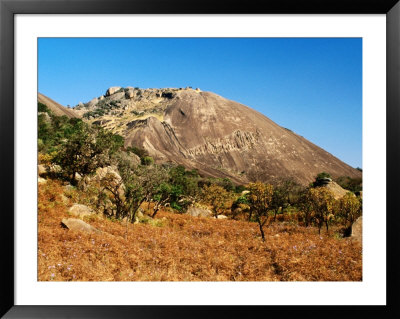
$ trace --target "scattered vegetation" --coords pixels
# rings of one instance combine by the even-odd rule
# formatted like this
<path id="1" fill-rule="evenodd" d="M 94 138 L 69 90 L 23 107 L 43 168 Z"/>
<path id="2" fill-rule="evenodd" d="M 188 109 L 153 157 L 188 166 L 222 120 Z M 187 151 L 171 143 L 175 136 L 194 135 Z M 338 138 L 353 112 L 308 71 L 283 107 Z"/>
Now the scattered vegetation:
<path id="1" fill-rule="evenodd" d="M 204 178 L 196 171 L 171 163 L 157 164 L 146 150 L 133 146 L 124 149 L 122 137 L 86 123 L 79 119 L 55 116 L 45 105 L 38 104 L 38 128 L 39 162 L 53 172 L 47 176 L 46 183 L 39 185 L 38 200 L 38 280 L 270 280 L 362 280 L 362 252 L 360 243 L 342 238 L 347 231 L 362 212 L 362 201 L 360 195 L 361 179 L 342 178 L 337 181 L 348 188 L 349 193 L 337 200 L 325 184 L 332 177 L 326 172 L 316 175 L 315 182 L 304 188 L 292 180 L 278 180 L 271 184 L 257 182 L 238 186 L 227 178 Z M 69 216 L 67 210 L 74 203 L 80 203 L 88 206 L 99 214 L 84 218 L 86 222 L 99 229 L 102 233 L 88 234 L 69 231 L 60 226 L 61 219 Z M 192 217 L 184 214 L 193 204 L 208 208 L 214 218 Z M 107 168 L 106 173 L 100 176 L 95 172 L 100 168 Z M 132 162 L 132 153 L 140 157 L 140 163 Z M 218 219 L 223 214 L 227 219 Z"/>
<path id="2" fill-rule="evenodd" d="M 90 234 L 68 231 L 60 226 L 60 218 L 68 217 L 67 206 L 61 200 L 63 189 L 61 183 L 49 181 L 47 185 L 39 185 L 38 274 L 38 281 L 358 281 L 362 280 L 362 249 L 358 242 L 337 239 L 332 236 L 318 235 L 313 228 L 307 228 L 285 222 L 271 224 L 265 231 L 266 242 L 261 241 L 257 224 L 244 221 L 226 220 L 218 220 L 211 218 L 200 218 L 168 212 L 164 209 L 160 210 L 155 219 L 127 225 L 123 222 L 109 218 L 104 219 L 94 218 L 87 222 L 103 232 L 99 234 Z M 141 206 L 146 210 L 147 202 Z"/>
<path id="3" fill-rule="evenodd" d="M 110 98 L 105 98 L 105 99 L 98 101 L 97 105 L 95 110 L 86 112 L 83 114 L 83 118 L 88 119 L 92 118 L 96 118 L 109 114 L 114 110 L 119 108 L 120 106 L 120 102 L 112 100 L 108 99 Z"/>

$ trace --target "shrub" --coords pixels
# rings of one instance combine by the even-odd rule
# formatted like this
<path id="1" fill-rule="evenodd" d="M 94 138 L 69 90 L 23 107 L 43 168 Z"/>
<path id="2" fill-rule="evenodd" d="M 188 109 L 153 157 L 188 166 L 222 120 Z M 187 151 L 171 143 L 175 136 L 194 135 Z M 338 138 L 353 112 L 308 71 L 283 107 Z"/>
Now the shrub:
<path id="1" fill-rule="evenodd" d="M 319 187 L 315 188 L 309 188 L 308 199 L 311 204 L 311 208 L 314 213 L 314 219 L 316 222 L 318 227 L 319 233 L 323 224 L 325 223 L 327 232 L 329 231 L 329 225 L 333 220 L 334 216 L 334 212 L 335 200 L 333 193 L 328 189 L 324 187 Z"/>
<path id="2" fill-rule="evenodd" d="M 149 156 L 144 156 L 146 157 L 141 158 L 141 164 L 147 166 L 154 164 L 154 160 L 153 158 Z"/>
<path id="3" fill-rule="evenodd" d="M 268 219 L 268 214 L 272 200 L 273 194 L 273 186 L 269 184 L 264 184 L 260 182 L 250 183 L 247 187 L 249 193 L 245 196 L 247 197 L 250 209 L 250 214 L 249 219 L 250 221 L 252 214 L 259 226 L 259 228 L 263 241 L 265 241 L 265 237 L 263 227 L 266 223 Z"/>
<path id="4" fill-rule="evenodd" d="M 224 213 L 229 208 L 228 206 L 231 199 L 230 193 L 220 186 L 216 185 L 209 186 L 204 186 L 202 194 L 202 198 L 205 203 L 211 206 L 211 210 L 215 219 L 220 214 Z"/>

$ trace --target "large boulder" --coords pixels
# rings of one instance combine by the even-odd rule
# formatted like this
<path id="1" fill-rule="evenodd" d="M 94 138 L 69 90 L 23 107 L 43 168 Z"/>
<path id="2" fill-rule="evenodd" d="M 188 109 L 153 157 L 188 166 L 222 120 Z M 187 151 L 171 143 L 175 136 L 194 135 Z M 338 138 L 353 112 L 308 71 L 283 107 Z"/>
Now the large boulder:
<path id="1" fill-rule="evenodd" d="M 47 171 L 45 165 L 41 164 L 39 164 L 38 167 L 38 175 L 41 176 L 46 175 L 47 173 Z"/>
<path id="2" fill-rule="evenodd" d="M 38 116 L 42 116 L 42 119 L 47 123 L 51 123 L 51 119 L 48 113 L 46 112 L 38 112 Z"/>
<path id="3" fill-rule="evenodd" d="M 197 207 L 192 206 L 190 207 L 189 207 L 186 213 L 191 216 L 196 217 L 208 217 L 212 216 L 212 214 L 210 210 L 208 209 Z"/>
<path id="4" fill-rule="evenodd" d="M 114 94 L 122 88 L 117 86 L 115 87 L 111 87 L 107 90 L 106 95 L 106 96 L 110 96 Z"/>
<path id="5" fill-rule="evenodd" d="M 130 98 L 136 97 L 134 96 L 136 95 L 133 88 L 129 87 L 125 92 L 125 97 L 129 99 Z"/>
<path id="6" fill-rule="evenodd" d="M 351 236 L 353 239 L 361 241 L 362 239 L 362 216 L 361 216 L 353 223 L 351 232 Z"/>
<path id="7" fill-rule="evenodd" d="M 333 181 L 329 179 L 330 181 L 326 184 L 325 184 L 321 187 L 325 187 L 330 190 L 333 194 L 335 199 L 338 199 L 342 197 L 347 193 L 348 193 L 348 190 L 343 189 L 340 185 Z"/>
<path id="8" fill-rule="evenodd" d="M 92 210 L 92 209 L 85 205 L 79 204 L 74 204 L 68 211 L 71 215 L 82 218 L 85 216 L 88 216 L 96 214 L 96 212 Z"/>
<path id="9" fill-rule="evenodd" d="M 73 231 L 78 231 L 88 233 L 101 233 L 101 231 L 100 231 L 94 227 L 86 223 L 80 219 L 70 218 L 66 218 L 68 219 L 62 219 L 61 225 L 66 228 Z"/>
<path id="10" fill-rule="evenodd" d="M 118 191 L 122 197 L 124 190 L 124 184 L 122 183 L 122 179 L 118 172 L 117 168 L 114 166 L 108 166 L 106 167 L 101 167 L 97 168 L 96 173 L 92 176 L 87 176 L 81 180 L 82 186 L 86 189 L 89 185 L 98 186 L 107 179 L 108 184 L 113 185 L 118 185 L 119 190 Z"/>

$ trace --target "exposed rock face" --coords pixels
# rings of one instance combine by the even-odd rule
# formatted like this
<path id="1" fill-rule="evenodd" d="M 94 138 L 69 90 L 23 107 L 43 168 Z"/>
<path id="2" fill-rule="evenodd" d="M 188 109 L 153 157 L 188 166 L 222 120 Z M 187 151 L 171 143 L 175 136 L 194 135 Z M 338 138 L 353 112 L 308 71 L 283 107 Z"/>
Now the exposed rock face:
<path id="1" fill-rule="evenodd" d="M 107 90 L 106 95 L 107 96 L 113 95 L 115 93 L 121 89 L 121 87 L 117 87 L 119 86 L 115 87 L 111 87 Z"/>
<path id="2" fill-rule="evenodd" d="M 88 233 L 100 233 L 101 231 L 86 223 L 80 219 L 70 218 L 66 219 L 62 219 L 62 226 L 69 229 L 70 230 L 74 231 L 78 231 Z"/>
<path id="3" fill-rule="evenodd" d="M 197 168 L 201 174 L 214 177 L 227 177 L 238 183 L 245 183 L 256 180 L 271 181 L 280 177 L 293 177 L 303 184 L 309 184 L 318 173 L 324 171 L 329 172 L 333 177 L 344 176 L 359 177 L 361 173 L 300 136 L 279 126 L 263 115 L 243 105 L 223 98 L 215 94 L 207 92 L 197 92 L 190 90 L 177 91 L 164 112 L 162 121 L 152 116 L 129 125 L 125 131 L 126 145 L 135 145 L 145 148 L 158 162 L 169 161 L 182 164 L 188 168 Z"/>
<path id="4" fill-rule="evenodd" d="M 243 184 L 253 181 L 271 182 L 280 178 L 293 178 L 303 185 L 310 183 L 318 173 L 327 172 L 334 178 L 341 176 L 360 177 L 361 172 L 344 163 L 332 155 L 293 132 L 278 125 L 262 114 L 243 105 L 226 99 L 213 93 L 188 88 L 184 89 L 150 89 L 128 88 L 118 93 L 120 86 L 108 89 L 108 95 L 96 105 L 75 108 L 79 114 L 101 108 L 105 114 L 88 120 L 125 137 L 125 146 L 136 146 L 146 149 L 157 163 L 170 162 L 183 165 L 189 169 L 197 169 L 203 176 L 220 177 L 228 177 L 237 184 Z"/>
<path id="5" fill-rule="evenodd" d="M 40 93 L 38 93 L 38 102 L 45 104 L 54 114 L 58 116 L 62 116 L 64 115 L 70 118 L 79 117 L 78 113 L 76 113 L 73 109 L 65 107 L 51 99 L 44 95 Z"/>

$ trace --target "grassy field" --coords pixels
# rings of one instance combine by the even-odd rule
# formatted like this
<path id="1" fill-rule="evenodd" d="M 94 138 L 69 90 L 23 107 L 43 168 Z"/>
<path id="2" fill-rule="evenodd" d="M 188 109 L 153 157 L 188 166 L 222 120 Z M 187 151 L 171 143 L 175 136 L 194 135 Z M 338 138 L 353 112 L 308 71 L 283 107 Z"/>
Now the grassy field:
<path id="1" fill-rule="evenodd" d="M 74 202 L 62 196 L 64 189 L 59 182 L 49 180 L 46 184 L 39 185 L 38 204 L 38 281 L 45 281 L 362 281 L 362 248 L 359 242 L 348 239 L 339 239 L 334 232 L 318 234 L 318 230 L 313 227 L 305 227 L 285 222 L 277 222 L 265 227 L 266 242 L 262 242 L 257 224 L 242 221 L 195 217 L 164 211 L 160 211 L 154 220 L 135 224 L 128 224 L 103 218 L 99 216 L 89 218 L 84 220 L 103 232 L 96 234 L 88 234 L 71 231 L 60 226 L 62 218 L 68 217 L 68 208 Z"/>

